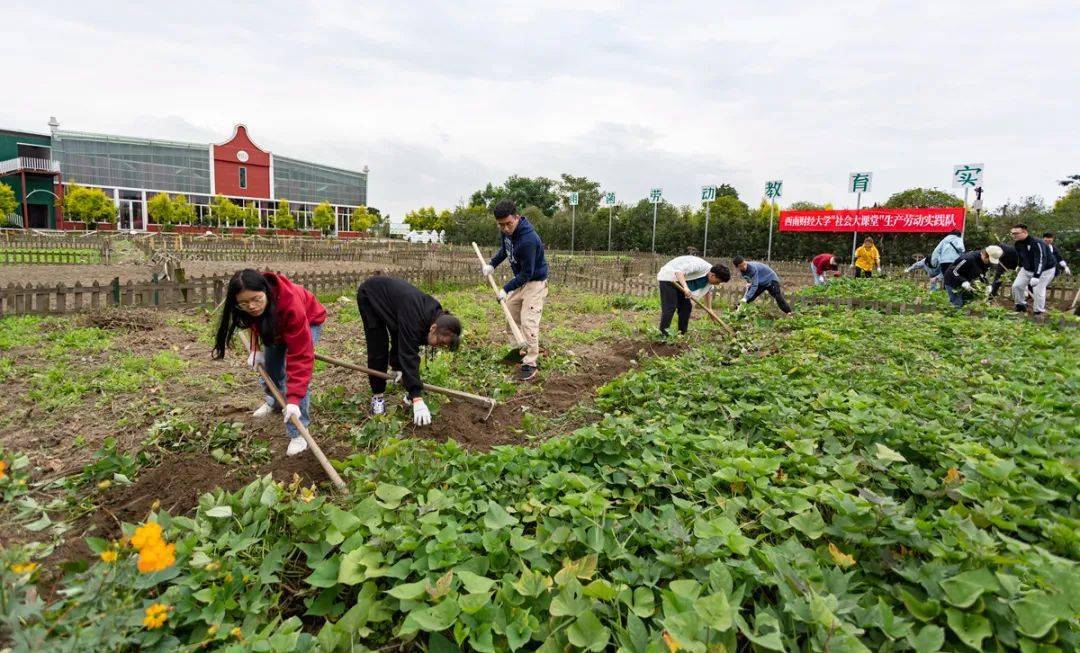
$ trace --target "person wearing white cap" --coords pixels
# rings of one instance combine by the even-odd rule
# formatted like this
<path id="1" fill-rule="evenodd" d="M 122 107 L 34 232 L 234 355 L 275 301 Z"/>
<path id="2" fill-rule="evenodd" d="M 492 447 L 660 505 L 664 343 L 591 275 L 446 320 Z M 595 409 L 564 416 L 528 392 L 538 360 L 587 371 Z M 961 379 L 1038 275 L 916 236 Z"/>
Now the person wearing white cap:
<path id="1" fill-rule="evenodd" d="M 1003 253 L 1003 249 L 995 244 L 982 249 L 964 253 L 948 269 L 944 274 L 944 283 L 945 289 L 953 306 L 959 308 L 963 306 L 965 301 L 965 290 L 968 295 L 973 292 L 972 283 L 985 275 L 990 266 L 998 264 Z"/>

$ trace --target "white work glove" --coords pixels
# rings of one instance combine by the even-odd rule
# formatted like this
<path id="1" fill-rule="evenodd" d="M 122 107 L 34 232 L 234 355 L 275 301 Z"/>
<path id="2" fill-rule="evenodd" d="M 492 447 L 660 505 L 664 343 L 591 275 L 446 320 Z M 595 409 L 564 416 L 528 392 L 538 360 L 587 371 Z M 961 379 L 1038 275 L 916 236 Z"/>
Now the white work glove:
<path id="1" fill-rule="evenodd" d="M 494 267 L 489 264 L 484 264 L 482 268 L 482 275 L 486 277 L 492 275 L 494 271 Z"/>
<path id="2" fill-rule="evenodd" d="M 1033 277 L 1029 282 L 1029 286 L 1033 288 L 1039 283 L 1039 278 L 1037 277 Z"/>
<path id="3" fill-rule="evenodd" d="M 398 370 L 390 369 L 389 374 L 390 378 L 388 380 L 392 383 L 397 384 L 401 383 L 402 376 L 402 372 Z"/>
<path id="4" fill-rule="evenodd" d="M 301 416 L 300 406 L 289 402 L 283 412 L 283 420 L 286 424 L 290 422 L 290 417 L 295 417 L 299 420 Z"/>
<path id="5" fill-rule="evenodd" d="M 264 353 L 260 350 L 261 351 L 254 351 L 250 352 L 247 361 L 248 366 L 254 369 L 259 365 L 264 365 L 265 363 Z"/>
<path id="6" fill-rule="evenodd" d="M 430 425 L 432 420 L 430 411 L 426 404 L 422 398 L 416 398 L 412 401 L 413 415 L 413 423 L 418 426 L 423 426 Z"/>
<path id="7" fill-rule="evenodd" d="M 500 289 L 498 292 L 498 300 L 501 302 L 507 299 L 508 295 L 508 294 L 504 289 Z"/>
<path id="8" fill-rule="evenodd" d="M 1069 276 L 1073 275 L 1072 274 L 1071 270 L 1068 265 L 1063 265 L 1062 267 L 1065 274 Z"/>
<path id="9" fill-rule="evenodd" d="M 964 281 L 961 286 L 964 290 L 968 291 L 972 291 L 972 286 L 970 282 L 966 281 Z"/>

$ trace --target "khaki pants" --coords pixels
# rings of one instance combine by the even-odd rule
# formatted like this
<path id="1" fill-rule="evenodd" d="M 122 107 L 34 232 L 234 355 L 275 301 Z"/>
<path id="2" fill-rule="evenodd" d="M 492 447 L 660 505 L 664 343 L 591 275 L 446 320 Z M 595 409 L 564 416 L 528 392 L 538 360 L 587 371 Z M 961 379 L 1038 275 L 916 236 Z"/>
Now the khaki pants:
<path id="1" fill-rule="evenodd" d="M 535 366 L 538 358 L 539 348 L 540 323 L 545 299 L 548 293 L 547 280 L 541 281 L 532 281 L 517 289 L 509 295 L 506 301 L 511 315 L 520 328 L 527 342 L 527 349 L 523 359 L 523 364 Z"/>

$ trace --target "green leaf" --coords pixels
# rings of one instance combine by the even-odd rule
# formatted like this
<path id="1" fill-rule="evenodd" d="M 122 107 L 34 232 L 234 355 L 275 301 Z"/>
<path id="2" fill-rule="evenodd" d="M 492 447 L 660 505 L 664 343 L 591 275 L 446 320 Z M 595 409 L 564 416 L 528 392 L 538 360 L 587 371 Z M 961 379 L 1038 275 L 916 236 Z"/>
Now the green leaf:
<path id="1" fill-rule="evenodd" d="M 945 631 L 941 627 L 932 624 L 928 624 L 921 629 L 916 636 L 914 632 L 907 634 L 907 642 L 915 649 L 916 653 L 935 653 L 940 650 L 944 643 L 945 639 Z"/>
<path id="2" fill-rule="evenodd" d="M 694 525 L 694 533 L 697 537 L 706 539 L 711 538 L 727 538 L 729 534 L 740 531 L 737 525 L 733 520 L 721 515 L 710 520 L 696 519 Z"/>
<path id="3" fill-rule="evenodd" d="M 977 651 L 982 651 L 982 641 L 992 634 L 991 626 L 987 619 L 978 614 L 968 613 L 949 607 L 946 611 L 947 621 L 950 628 L 960 639 L 964 644 Z"/>
<path id="4" fill-rule="evenodd" d="M 695 611 L 700 615 L 708 627 L 722 632 L 732 628 L 732 611 L 727 596 L 721 592 L 696 599 L 694 606 Z"/>
<path id="5" fill-rule="evenodd" d="M 808 511 L 800 513 L 788 519 L 788 523 L 808 537 L 812 539 L 817 539 L 824 533 L 825 523 L 820 513 L 815 506 Z"/>
<path id="6" fill-rule="evenodd" d="M 1010 602 L 1010 606 L 1017 617 L 1017 630 L 1021 633 L 1034 639 L 1043 638 L 1060 618 L 1068 618 L 1068 614 L 1059 609 L 1060 600 L 1050 596 L 1045 592 L 1039 591 L 1027 595 L 1015 601 Z"/>
<path id="7" fill-rule="evenodd" d="M 550 614 L 555 617 L 576 616 L 588 610 L 590 602 L 580 596 L 578 589 L 579 585 L 568 585 L 552 598 L 549 608 Z"/>
<path id="8" fill-rule="evenodd" d="M 596 579 L 584 587 L 582 591 L 584 595 L 604 601 L 609 601 L 614 599 L 617 595 L 615 588 L 609 583 L 602 579 Z"/>
<path id="9" fill-rule="evenodd" d="M 378 552 L 362 546 L 349 552 L 340 559 L 340 570 L 338 576 L 338 582 L 348 585 L 354 585 L 368 579 L 385 576 L 389 568 L 381 566 L 383 556 Z"/>
<path id="10" fill-rule="evenodd" d="M 966 608 L 972 605 L 984 591 L 995 591 L 999 586 L 993 574 L 988 569 L 977 569 L 962 573 L 940 582 L 940 586 L 945 592 L 947 602 L 956 607 Z"/>
<path id="11" fill-rule="evenodd" d="M 633 595 L 633 602 L 631 609 L 635 615 L 643 619 L 652 616 L 656 610 L 655 603 L 655 596 L 651 588 L 639 587 L 634 590 Z"/>
<path id="12" fill-rule="evenodd" d="M 675 580 L 670 583 L 669 588 L 673 594 L 684 598 L 695 599 L 701 594 L 701 584 L 693 580 L 683 579 L 685 580 Z"/>
<path id="13" fill-rule="evenodd" d="M 360 526 L 360 519 L 354 515 L 335 506 L 331 505 L 325 507 L 325 513 L 330 523 L 341 535 L 345 536 L 349 535 Z"/>
<path id="14" fill-rule="evenodd" d="M 496 581 L 463 569 L 457 569 L 453 572 L 462 582 L 462 584 L 469 593 L 476 593 L 487 592 L 495 585 Z"/>
<path id="15" fill-rule="evenodd" d="M 514 525 L 518 523 L 518 519 L 509 514 L 502 506 L 489 499 L 487 513 L 485 514 L 484 521 L 485 528 L 489 530 L 496 530 Z"/>
<path id="16" fill-rule="evenodd" d="M 231 517 L 233 513 L 232 507 L 228 505 L 220 505 L 209 509 L 204 513 L 207 517 L 218 518 L 224 518 Z"/>
<path id="17" fill-rule="evenodd" d="M 417 610 L 410 613 L 410 615 L 421 629 L 430 632 L 438 632 L 448 629 L 454 622 L 460 611 L 457 601 L 449 598 L 433 607 Z"/>
<path id="18" fill-rule="evenodd" d="M 910 614 L 922 621 L 927 622 L 933 621 L 941 612 L 940 604 L 937 600 L 929 599 L 922 601 L 905 589 L 900 589 L 900 595 L 901 599 Z"/>
<path id="19" fill-rule="evenodd" d="M 305 579 L 308 584 L 314 587 L 321 588 L 327 588 L 333 586 L 338 582 L 340 561 L 335 556 L 322 561 L 317 565 L 312 573 Z"/>
<path id="20" fill-rule="evenodd" d="M 607 645 L 610 637 L 609 629 L 605 628 L 591 610 L 579 615 L 574 622 L 567 630 L 567 636 L 571 644 L 579 648 L 591 651 L 603 651 Z"/>
<path id="21" fill-rule="evenodd" d="M 380 505 L 388 509 L 395 509 L 400 505 L 403 498 L 411 493 L 407 488 L 395 485 L 384 483 L 380 483 L 376 486 L 375 495 L 381 500 Z"/>
<path id="22" fill-rule="evenodd" d="M 409 600 L 414 601 L 425 595 L 428 583 L 426 579 L 412 583 L 398 584 L 386 592 L 389 595 L 400 600 Z"/>
<path id="23" fill-rule="evenodd" d="M 875 443 L 875 455 L 877 459 L 887 462 L 907 462 L 905 458 L 900 454 L 892 449 L 880 443 Z"/>
<path id="24" fill-rule="evenodd" d="M 463 613 L 470 614 L 474 614 L 489 604 L 491 596 L 489 592 L 483 592 L 481 593 L 472 593 L 461 596 L 457 599 Z"/>

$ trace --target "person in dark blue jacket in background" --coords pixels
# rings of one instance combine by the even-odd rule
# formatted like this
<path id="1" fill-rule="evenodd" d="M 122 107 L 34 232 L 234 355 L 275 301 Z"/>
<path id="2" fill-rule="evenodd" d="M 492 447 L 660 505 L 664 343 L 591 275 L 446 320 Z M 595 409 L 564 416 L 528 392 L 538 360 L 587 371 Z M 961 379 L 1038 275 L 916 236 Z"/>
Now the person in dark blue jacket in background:
<path id="1" fill-rule="evenodd" d="M 527 343 L 517 381 L 531 381 L 537 375 L 537 361 L 539 354 L 540 323 L 545 299 L 548 293 L 548 267 L 543 243 L 531 224 L 519 214 L 515 203 L 511 200 L 500 200 L 492 209 L 502 236 L 502 247 L 482 269 L 483 276 L 489 276 L 502 261 L 508 259 L 514 276 L 503 287 L 499 294 L 500 301 L 505 299 L 511 315 L 520 328 Z"/>
<path id="2" fill-rule="evenodd" d="M 782 293 L 779 276 L 765 263 L 747 261 L 741 256 L 735 256 L 732 260 L 733 265 L 739 272 L 748 285 L 745 295 L 737 306 L 736 311 L 740 310 L 742 305 L 753 301 L 764 292 L 768 292 L 774 299 L 785 316 L 791 315 L 792 310 Z"/>

